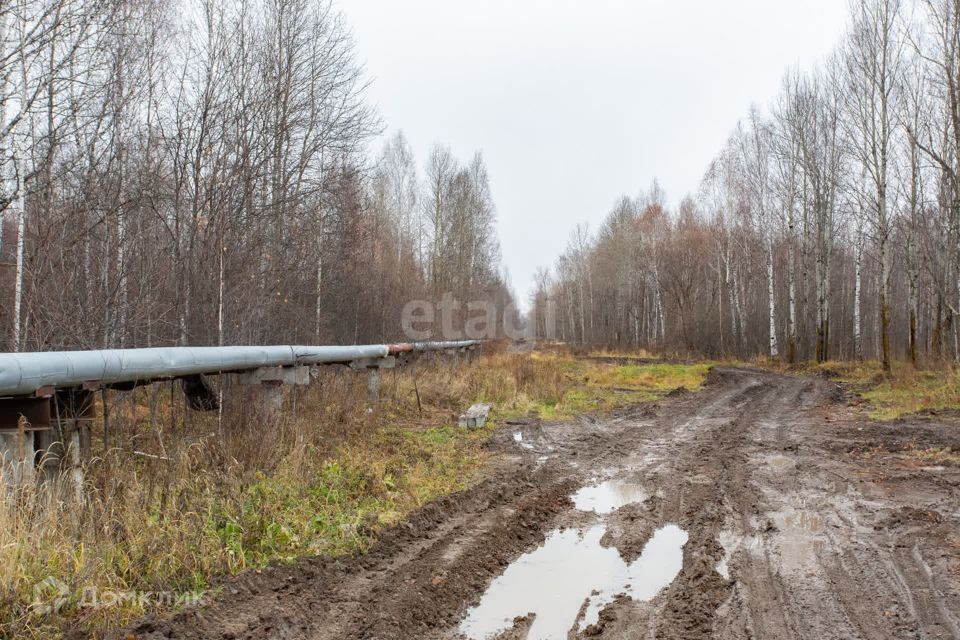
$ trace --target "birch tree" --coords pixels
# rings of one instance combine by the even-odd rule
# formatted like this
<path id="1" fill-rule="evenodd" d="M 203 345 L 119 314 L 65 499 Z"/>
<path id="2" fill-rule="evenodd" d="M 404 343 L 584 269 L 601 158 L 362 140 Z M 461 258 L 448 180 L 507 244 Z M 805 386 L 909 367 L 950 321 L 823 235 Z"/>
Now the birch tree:
<path id="1" fill-rule="evenodd" d="M 870 194 L 867 202 L 878 252 L 879 270 L 879 299 L 878 303 L 882 365 L 885 373 L 891 370 L 890 317 L 890 280 L 892 256 L 891 248 L 892 216 L 896 209 L 890 184 L 891 157 L 897 107 L 900 67 L 905 40 L 897 35 L 901 0 L 857 0 L 852 5 L 854 17 L 845 57 L 847 78 L 846 105 L 851 147 L 867 178 Z"/>

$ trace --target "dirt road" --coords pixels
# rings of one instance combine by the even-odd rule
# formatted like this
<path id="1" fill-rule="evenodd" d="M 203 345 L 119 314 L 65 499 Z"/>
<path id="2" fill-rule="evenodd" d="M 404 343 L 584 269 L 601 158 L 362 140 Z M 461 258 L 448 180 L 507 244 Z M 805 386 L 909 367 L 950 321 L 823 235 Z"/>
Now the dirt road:
<path id="1" fill-rule="evenodd" d="M 733 369 L 714 369 L 700 393 L 673 394 L 656 405 L 641 406 L 609 416 L 556 424 L 527 421 L 501 433 L 489 445 L 502 454 L 483 480 L 469 491 L 424 508 L 407 524 L 388 532 L 367 556 L 344 560 L 312 559 L 231 579 L 212 602 L 169 619 L 147 619 L 128 631 L 141 638 L 300 638 L 318 640 L 500 637 L 700 638 L 960 638 L 960 468 L 930 466 L 902 452 L 906 446 L 960 448 L 960 425 L 937 418 L 885 425 L 867 423 L 833 382 Z"/>

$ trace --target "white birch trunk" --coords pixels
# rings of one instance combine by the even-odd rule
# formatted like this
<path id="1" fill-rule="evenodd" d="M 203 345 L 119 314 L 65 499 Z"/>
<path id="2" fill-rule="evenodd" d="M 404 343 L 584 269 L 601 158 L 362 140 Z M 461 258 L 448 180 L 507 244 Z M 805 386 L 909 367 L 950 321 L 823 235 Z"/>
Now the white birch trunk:
<path id="1" fill-rule="evenodd" d="M 769 352 L 771 357 L 778 357 L 779 355 L 777 338 L 776 334 L 775 307 L 774 269 L 772 241 L 768 238 L 767 245 L 767 269 L 768 291 L 769 331 Z"/>
<path id="2" fill-rule="evenodd" d="M 218 346 L 224 346 L 224 303 L 225 281 L 225 275 L 224 254 L 225 250 L 223 240 L 223 230 L 221 226 L 219 247 L 218 300 L 217 322 L 218 324 Z"/>
<path id="3" fill-rule="evenodd" d="M 318 235 L 318 249 L 316 271 L 316 283 L 315 324 L 315 335 L 318 345 L 321 339 L 322 319 L 322 294 L 323 272 L 322 243 L 322 233 Z"/>
<path id="4" fill-rule="evenodd" d="M 225 282 L 224 247 L 223 230 L 224 221 L 221 219 L 218 248 L 219 257 L 218 274 L 218 291 L 217 322 L 218 346 L 224 346 L 224 300 Z M 218 402 L 217 406 L 218 414 L 218 430 L 221 440 L 224 441 L 225 437 L 223 426 L 223 414 L 224 384 L 225 376 L 219 376 L 218 395 Z"/>
<path id="5" fill-rule="evenodd" d="M 579 302 L 581 338 L 582 343 L 586 342 L 585 327 L 585 314 L 584 291 L 583 281 L 581 277 L 579 284 Z"/>
<path id="6" fill-rule="evenodd" d="M 724 351 L 723 338 L 723 278 L 722 263 L 719 252 L 717 258 L 717 267 L 716 265 L 717 274 L 718 294 L 717 298 L 718 302 L 718 318 L 719 340 L 719 350 L 722 355 Z"/>
<path id="7" fill-rule="evenodd" d="M 10 93 L 10 78 L 8 69 L 0 78 L 0 130 L 6 129 L 8 110 L 8 100 Z M 6 151 L 0 139 L 0 197 L 4 197 L 12 191 L 11 187 L 14 179 L 6 170 Z M 9 30 L 7 22 L 12 13 L 0 20 L 0 58 L 7 58 L 7 37 Z M 0 213 L 0 257 L 3 252 L 3 238 L 5 211 Z"/>
<path id="8" fill-rule="evenodd" d="M 12 341 L 12 351 L 19 352 L 21 345 L 21 325 L 23 294 L 25 246 L 26 207 L 24 176 L 25 169 L 19 141 L 15 140 L 13 145 L 14 155 L 14 162 L 17 169 L 17 181 L 16 212 L 17 226 L 15 286 L 13 317 L 14 323 Z"/>
<path id="9" fill-rule="evenodd" d="M 655 332 L 659 330 L 659 337 L 658 342 L 662 343 L 665 342 L 665 321 L 663 311 L 660 287 L 659 271 L 655 263 L 654 265 L 654 290 L 655 302 L 656 320 L 654 328 Z"/>
<path id="10" fill-rule="evenodd" d="M 854 324 L 854 345 L 855 357 L 859 360 L 863 360 L 862 333 L 861 302 L 862 280 L 862 241 L 858 238 L 856 242 L 855 253 L 855 275 L 854 298 L 853 316 Z"/>
<path id="11" fill-rule="evenodd" d="M 14 322 L 12 342 L 12 348 L 15 352 L 20 350 L 22 337 L 21 333 L 25 251 L 26 207 L 26 188 L 25 179 L 27 170 L 24 151 L 22 147 L 27 138 L 26 128 L 29 119 L 21 112 L 21 118 L 12 135 L 14 168 L 16 172 L 16 225 L 17 231 L 14 306 Z M 18 56 L 20 60 L 20 86 L 19 107 L 22 112 L 27 107 L 28 99 L 25 26 L 22 22 L 19 26 L 19 39 Z M 27 15 L 22 1 L 20 7 L 22 15 Z"/>
<path id="12" fill-rule="evenodd" d="M 190 276 L 189 272 L 185 272 L 183 287 L 183 307 L 180 314 L 179 321 L 180 336 L 179 341 L 181 346 L 188 346 L 188 331 L 192 293 L 191 289 Z M 189 260 L 189 256 L 185 259 Z"/>
<path id="13" fill-rule="evenodd" d="M 125 342 L 125 333 L 128 298 L 127 291 L 125 270 L 126 218 L 122 203 L 118 208 L 117 231 L 117 246 L 116 265 L 118 281 L 117 285 L 120 296 L 120 305 L 117 314 L 115 332 L 113 342 L 122 348 Z M 121 194 L 122 192 L 122 180 L 121 182 Z"/>
<path id="14" fill-rule="evenodd" d="M 788 260 L 788 298 L 789 302 L 788 323 L 789 358 L 792 363 L 796 358 L 797 340 L 796 297 L 796 261 L 792 234 L 791 236 Z"/>

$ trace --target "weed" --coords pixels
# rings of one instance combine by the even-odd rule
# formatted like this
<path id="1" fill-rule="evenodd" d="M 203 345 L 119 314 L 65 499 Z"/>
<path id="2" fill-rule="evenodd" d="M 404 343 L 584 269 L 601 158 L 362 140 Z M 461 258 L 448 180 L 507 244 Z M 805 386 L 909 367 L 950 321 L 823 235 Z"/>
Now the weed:
<path id="1" fill-rule="evenodd" d="M 793 366 L 791 370 L 805 374 L 822 376 L 835 381 L 851 391 L 860 395 L 868 404 L 867 414 L 871 419 L 883 421 L 896 419 L 911 414 L 934 411 L 960 411 L 960 371 L 948 366 L 940 369 L 918 370 L 908 363 L 895 362 L 890 373 L 884 373 L 879 361 L 870 360 L 866 361 L 829 361 L 821 363 L 809 363 Z M 779 362 L 753 363 L 752 364 L 783 371 L 785 367 Z"/>
<path id="2" fill-rule="evenodd" d="M 493 353 L 466 367 L 439 357 L 383 379 L 382 402 L 373 408 L 366 403 L 364 381 L 348 372 L 325 371 L 311 388 L 288 393 L 281 417 L 273 416 L 232 388 L 227 390 L 236 401 L 226 408 L 222 426 L 213 415 L 189 413 L 162 389 L 142 390 L 113 399 L 109 450 L 104 448 L 103 433 L 95 434 L 94 456 L 86 463 L 82 502 L 78 502 L 70 473 L 41 485 L 26 486 L 0 496 L 0 635 L 46 639 L 73 627 L 96 636 L 145 612 L 142 601 L 93 609 L 84 607 L 83 590 L 185 593 L 208 589 L 214 577 L 313 554 L 341 555 L 366 551 L 381 529 L 401 521 L 411 511 L 440 496 L 464 489 L 489 457 L 482 445 L 503 420 L 537 411 L 544 418 L 565 418 L 587 411 L 602 411 L 661 396 L 678 386 L 697 389 L 708 366 L 658 363 L 618 364 L 575 358 L 559 348 L 530 354 Z M 51 578 L 69 594 L 56 615 L 31 606 L 35 585 Z M 494 404 L 491 420 L 484 429 L 466 430 L 457 427 L 457 414 L 474 401 Z M 147 609 L 164 610 L 172 604 L 147 602 Z"/>

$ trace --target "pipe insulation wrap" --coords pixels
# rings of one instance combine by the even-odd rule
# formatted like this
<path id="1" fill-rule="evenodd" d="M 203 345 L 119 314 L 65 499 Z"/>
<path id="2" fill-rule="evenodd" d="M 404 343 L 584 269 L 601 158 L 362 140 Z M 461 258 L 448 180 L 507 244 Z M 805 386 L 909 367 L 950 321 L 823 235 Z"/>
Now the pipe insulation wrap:
<path id="1" fill-rule="evenodd" d="M 29 395 L 43 387 L 51 386 L 59 388 L 78 387 L 85 383 L 113 384 L 150 381 L 191 375 L 249 371 L 260 367 L 306 365 L 346 364 L 359 359 L 385 358 L 390 352 L 389 345 L 352 345 L 348 346 L 235 346 L 213 347 L 173 347 L 0 354 L 0 396 Z M 467 341 L 414 343 L 410 350 L 414 352 L 462 349 L 479 345 L 480 341 Z"/>

